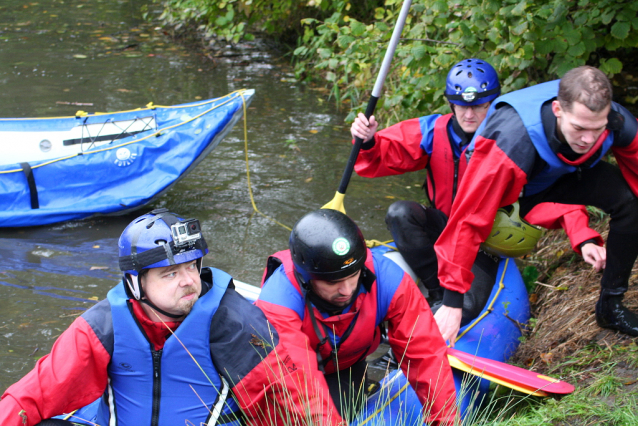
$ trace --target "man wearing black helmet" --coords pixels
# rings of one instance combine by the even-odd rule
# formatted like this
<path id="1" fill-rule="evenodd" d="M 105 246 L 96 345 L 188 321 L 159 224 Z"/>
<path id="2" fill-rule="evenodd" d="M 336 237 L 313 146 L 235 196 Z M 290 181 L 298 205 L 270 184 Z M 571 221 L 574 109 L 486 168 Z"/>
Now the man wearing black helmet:
<path id="1" fill-rule="evenodd" d="M 454 65 L 448 73 L 445 92 L 452 113 L 444 115 L 435 114 L 401 122 L 377 133 L 378 124 L 373 116 L 369 121 L 360 113 L 351 128 L 352 135 L 365 140 L 354 170 L 363 177 L 379 177 L 427 169 L 427 180 L 424 185 L 431 207 L 426 207 L 415 201 L 399 201 L 392 204 L 388 210 L 386 222 L 400 253 L 428 291 L 428 301 L 434 309 L 442 303 L 463 308 L 462 324 L 466 324 L 480 313 L 488 300 L 498 269 L 498 258 L 480 249 L 472 267 L 474 279 L 470 288 L 465 295 L 453 295 L 441 288 L 438 277 L 438 260 L 434 250 L 434 244 L 444 228 L 457 195 L 457 189 L 467 166 L 465 151 L 478 128 L 485 118 L 492 101 L 500 95 L 500 86 L 497 73 L 488 62 L 478 59 L 466 59 Z M 544 203 L 535 207 L 525 218 L 530 223 L 552 229 L 562 227 L 566 230 L 575 251 L 582 254 L 585 260 L 599 270 L 605 265 L 605 251 L 600 235 L 588 227 L 588 216 L 584 206 Z"/>
<path id="2" fill-rule="evenodd" d="M 428 425 L 452 424 L 456 413 L 454 384 L 446 353 L 446 348 L 429 308 L 410 277 L 392 261 L 367 249 L 363 236 L 355 223 L 343 213 L 330 209 L 322 209 L 308 214 L 299 220 L 292 230 L 289 243 L 290 249 L 276 253 L 269 258 L 265 272 L 260 296 L 257 304 L 284 337 L 294 343 L 294 350 L 290 347 L 295 363 L 309 369 L 325 373 L 324 387 L 328 389 L 337 408 L 345 416 L 352 416 L 361 397 L 357 398 L 357 391 L 362 388 L 366 367 L 365 360 L 380 344 L 381 324 L 387 321 L 390 345 L 401 361 L 401 367 L 423 405 L 430 410 L 425 413 Z"/>
<path id="3" fill-rule="evenodd" d="M 43 420 L 43 424 L 71 424 L 62 420 L 44 420 L 85 406 L 100 398 L 86 413 L 95 419 L 93 424 L 144 425 L 181 425 L 185 424 L 228 425 L 285 425 L 289 420 L 337 426 L 342 422 L 327 393 L 321 394 L 322 381 L 316 385 L 312 375 L 294 365 L 277 332 L 269 326 L 262 312 L 235 291 L 232 278 L 221 270 L 202 267 L 202 257 L 209 252 L 197 219 L 183 220 L 165 209 L 157 209 L 136 219 L 124 231 L 119 240 L 119 262 L 123 275 L 123 281 L 109 292 L 107 298 L 84 313 L 59 337 L 49 354 L 40 359 L 34 369 L 5 392 L 0 403 L 0 425 L 5 426 L 32 426 Z"/>

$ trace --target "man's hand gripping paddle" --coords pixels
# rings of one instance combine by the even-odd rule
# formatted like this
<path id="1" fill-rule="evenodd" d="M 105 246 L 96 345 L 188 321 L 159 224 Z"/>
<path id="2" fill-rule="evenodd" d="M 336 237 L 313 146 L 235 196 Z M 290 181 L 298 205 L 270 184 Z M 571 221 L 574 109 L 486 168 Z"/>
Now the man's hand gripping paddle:
<path id="1" fill-rule="evenodd" d="M 393 56 L 399 41 L 401 33 L 411 5 L 412 0 L 405 0 L 396 23 L 377 78 L 364 115 L 369 119 L 373 113 L 381 93 L 384 81 L 389 71 Z M 345 208 L 343 202 L 346 190 L 350 180 L 359 151 L 363 142 L 361 138 L 356 137 L 345 169 L 338 189 L 333 199 L 321 208 L 337 210 L 345 214 Z"/>

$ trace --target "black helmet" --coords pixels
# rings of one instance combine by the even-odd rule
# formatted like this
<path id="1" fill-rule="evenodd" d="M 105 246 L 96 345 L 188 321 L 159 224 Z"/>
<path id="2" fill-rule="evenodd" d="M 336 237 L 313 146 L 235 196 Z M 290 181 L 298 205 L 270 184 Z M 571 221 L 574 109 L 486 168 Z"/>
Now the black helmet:
<path id="1" fill-rule="evenodd" d="M 346 215 L 336 210 L 330 209 L 320 209 L 307 214 L 298 221 L 292 230 L 289 242 L 289 246 L 296 271 L 301 274 L 306 284 L 312 279 L 331 281 L 338 280 L 352 275 L 363 267 L 366 259 L 367 253 L 364 237 L 356 224 Z"/>

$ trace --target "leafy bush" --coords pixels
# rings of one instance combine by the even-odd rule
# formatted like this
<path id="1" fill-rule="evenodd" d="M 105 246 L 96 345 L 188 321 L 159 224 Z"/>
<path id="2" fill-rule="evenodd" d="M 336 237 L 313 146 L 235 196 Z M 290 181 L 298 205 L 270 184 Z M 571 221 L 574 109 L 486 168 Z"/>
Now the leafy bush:
<path id="1" fill-rule="evenodd" d="M 377 108 L 385 111 L 385 124 L 409 117 L 436 112 L 448 112 L 442 95 L 447 71 L 456 61 L 471 57 L 486 59 L 497 69 L 505 92 L 559 77 L 572 67 L 587 64 L 599 67 L 610 76 L 620 73 L 638 45 L 638 1 L 624 0 L 414 0 L 403 34 L 404 39 L 396 51 L 391 73 L 386 80 L 386 91 Z M 209 36 L 236 42 L 243 38 L 252 39 L 257 31 L 279 40 L 296 42 L 294 53 L 296 73 L 299 78 L 326 82 L 337 105 L 347 102 L 358 111 L 362 110 L 372 87 L 401 6 L 400 0 L 175 0 L 164 0 L 165 9 L 162 20 L 179 30 L 194 23 Z M 638 101 L 638 95 L 627 102 Z M 354 119 L 354 110 L 347 118 Z"/>
<path id="2" fill-rule="evenodd" d="M 178 30 L 189 24 L 195 23 L 210 36 L 221 38 L 236 43 L 241 39 L 250 40 L 254 38 L 253 32 L 262 32 L 274 38 L 294 43 L 298 36 L 303 32 L 301 19 L 310 17 L 322 19 L 337 11 L 347 10 L 357 16 L 367 16 L 374 8 L 383 4 L 383 0 L 359 0 L 351 4 L 343 0 L 156 0 L 163 3 L 165 8 L 161 19 L 167 24 Z"/>
<path id="3" fill-rule="evenodd" d="M 386 110 L 385 123 L 433 112 L 448 112 L 442 95 L 447 72 L 454 63 L 464 58 L 475 57 L 486 59 L 497 69 L 505 92 L 559 77 L 573 67 L 585 64 L 598 66 L 611 77 L 623 69 L 623 58 L 631 57 L 626 50 L 638 46 L 638 2 L 611 0 L 415 0 L 402 34 L 404 39 L 395 54 L 393 71 L 386 81 L 386 91 L 377 108 Z M 332 87 L 332 94 L 338 102 L 351 102 L 358 111 L 363 110 L 367 95 L 372 87 L 401 5 L 401 0 L 386 0 L 384 8 L 378 7 L 368 21 L 360 21 L 351 17 L 346 10 L 335 11 L 328 19 L 304 18 L 305 31 L 295 52 L 297 76 L 312 79 L 320 72 Z M 347 118 L 354 119 L 355 110 Z"/>

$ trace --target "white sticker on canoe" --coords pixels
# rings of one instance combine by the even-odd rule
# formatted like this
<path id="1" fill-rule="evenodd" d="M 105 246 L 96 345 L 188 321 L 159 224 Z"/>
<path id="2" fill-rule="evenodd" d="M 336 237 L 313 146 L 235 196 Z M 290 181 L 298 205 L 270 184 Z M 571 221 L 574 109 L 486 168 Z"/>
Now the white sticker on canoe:
<path id="1" fill-rule="evenodd" d="M 121 167 L 126 166 L 132 164 L 137 156 L 137 154 L 133 153 L 132 154 L 128 148 L 122 147 L 124 148 L 119 148 L 116 152 L 115 164 Z"/>

